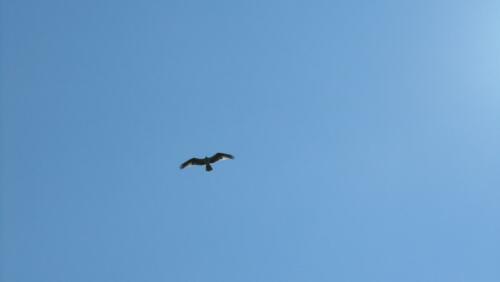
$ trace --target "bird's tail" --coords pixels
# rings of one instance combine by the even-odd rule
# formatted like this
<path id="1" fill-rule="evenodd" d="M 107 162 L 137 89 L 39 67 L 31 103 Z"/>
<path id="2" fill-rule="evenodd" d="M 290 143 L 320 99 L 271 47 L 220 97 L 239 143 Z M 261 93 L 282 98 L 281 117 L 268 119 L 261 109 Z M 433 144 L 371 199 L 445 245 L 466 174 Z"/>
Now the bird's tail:
<path id="1" fill-rule="evenodd" d="M 206 171 L 212 171 L 213 169 L 211 165 L 207 163 L 206 166 Z"/>

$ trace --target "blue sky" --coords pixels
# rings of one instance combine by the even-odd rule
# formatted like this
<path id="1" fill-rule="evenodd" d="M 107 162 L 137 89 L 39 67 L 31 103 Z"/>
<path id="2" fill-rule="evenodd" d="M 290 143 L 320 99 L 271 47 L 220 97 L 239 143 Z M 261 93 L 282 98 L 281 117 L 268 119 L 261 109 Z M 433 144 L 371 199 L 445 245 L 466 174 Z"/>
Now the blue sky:
<path id="1" fill-rule="evenodd" d="M 80 281 L 215 281 L 399 281 L 500 281 L 500 35 L 500 3 L 494 1 L 211 1 L 0 1 L 0 280 L 29 282 Z M 218 151 L 233 153 L 236 160 L 216 164 L 212 174 L 197 168 L 180 171 L 177 166 L 189 157 L 209 155 Z"/>

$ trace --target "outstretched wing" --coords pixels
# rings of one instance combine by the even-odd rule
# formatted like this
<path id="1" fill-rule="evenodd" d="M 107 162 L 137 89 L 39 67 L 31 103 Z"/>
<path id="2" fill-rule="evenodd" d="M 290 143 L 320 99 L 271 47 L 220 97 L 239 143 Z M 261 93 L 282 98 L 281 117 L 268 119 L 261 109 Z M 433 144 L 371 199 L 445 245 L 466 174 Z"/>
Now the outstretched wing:
<path id="1" fill-rule="evenodd" d="M 223 160 L 234 159 L 234 156 L 230 155 L 231 154 L 221 153 L 216 153 L 216 154 L 212 156 L 209 160 L 210 163 L 214 163 L 220 160 Z"/>
<path id="2" fill-rule="evenodd" d="M 180 169 L 183 169 L 189 166 L 196 165 L 203 165 L 205 164 L 203 160 L 204 159 L 193 158 L 181 164 Z"/>

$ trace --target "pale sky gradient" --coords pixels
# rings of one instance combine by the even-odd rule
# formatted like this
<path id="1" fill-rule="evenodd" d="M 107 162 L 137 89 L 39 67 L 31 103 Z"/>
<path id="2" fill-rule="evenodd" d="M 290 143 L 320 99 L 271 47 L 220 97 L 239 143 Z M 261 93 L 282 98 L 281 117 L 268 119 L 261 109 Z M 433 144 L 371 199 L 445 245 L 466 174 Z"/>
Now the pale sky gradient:
<path id="1" fill-rule="evenodd" d="M 0 282 L 154 282 L 161 281 L 184 282 L 423 282 L 500 282 L 500 1 L 304 1 L 123 1 L 99 0 L 77 1 L 0 1 Z M 237 159 L 216 164 L 212 174 L 198 168 L 181 171 L 177 166 L 189 157 L 209 155 L 218 151 L 233 153 Z"/>

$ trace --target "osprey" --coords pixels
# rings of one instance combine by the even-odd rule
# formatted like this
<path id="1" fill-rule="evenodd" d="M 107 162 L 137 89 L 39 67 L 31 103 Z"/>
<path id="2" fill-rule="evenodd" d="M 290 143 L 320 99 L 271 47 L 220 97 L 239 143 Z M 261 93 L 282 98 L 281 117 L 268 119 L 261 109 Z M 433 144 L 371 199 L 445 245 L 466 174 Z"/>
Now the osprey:
<path id="1" fill-rule="evenodd" d="M 209 165 L 221 160 L 235 159 L 232 155 L 224 153 L 217 153 L 211 157 L 206 157 L 202 159 L 197 158 L 193 158 L 181 164 L 180 169 L 183 169 L 189 166 L 196 165 L 205 165 L 205 166 L 206 171 L 212 171 L 213 169 L 211 165 Z"/>

